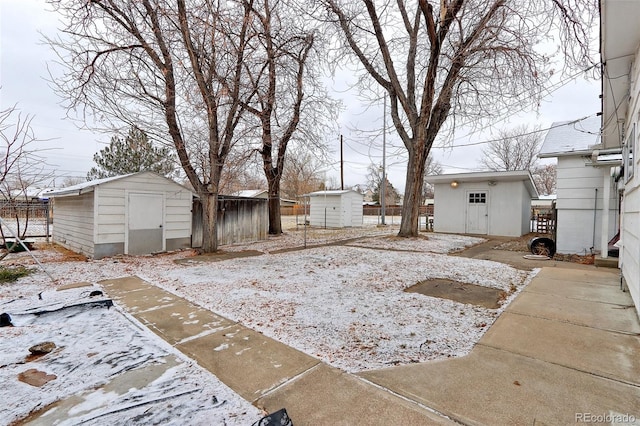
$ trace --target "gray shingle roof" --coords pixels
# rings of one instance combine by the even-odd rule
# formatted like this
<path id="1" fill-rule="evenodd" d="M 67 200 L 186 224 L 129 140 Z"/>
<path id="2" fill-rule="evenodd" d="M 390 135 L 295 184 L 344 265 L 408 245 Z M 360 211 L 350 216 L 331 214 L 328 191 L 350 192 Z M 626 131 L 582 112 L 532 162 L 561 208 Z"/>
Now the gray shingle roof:
<path id="1" fill-rule="evenodd" d="M 594 146 L 600 144 L 600 135 L 601 117 L 595 116 L 577 122 L 573 121 L 554 122 L 547 133 L 539 154 L 542 157 L 553 157 L 553 154 L 563 154 L 581 151 L 588 151 Z"/>

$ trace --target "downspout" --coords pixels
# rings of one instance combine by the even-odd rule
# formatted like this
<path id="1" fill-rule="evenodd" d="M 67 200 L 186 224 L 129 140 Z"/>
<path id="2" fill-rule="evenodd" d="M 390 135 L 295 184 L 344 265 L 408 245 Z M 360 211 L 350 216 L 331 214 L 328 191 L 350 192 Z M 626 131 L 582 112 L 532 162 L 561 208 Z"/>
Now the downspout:
<path id="1" fill-rule="evenodd" d="M 598 188 L 595 188 L 594 204 L 593 219 L 593 224 L 592 243 L 591 250 L 593 254 L 593 252 L 595 248 L 595 244 L 596 226 L 597 205 L 598 193 Z"/>
<path id="2" fill-rule="evenodd" d="M 608 171 L 603 177 L 603 206 L 601 230 L 601 240 L 600 244 L 601 250 L 601 258 L 605 259 L 608 258 L 609 225 L 610 220 L 609 218 L 610 208 L 611 186 L 610 169 L 604 169 Z"/>

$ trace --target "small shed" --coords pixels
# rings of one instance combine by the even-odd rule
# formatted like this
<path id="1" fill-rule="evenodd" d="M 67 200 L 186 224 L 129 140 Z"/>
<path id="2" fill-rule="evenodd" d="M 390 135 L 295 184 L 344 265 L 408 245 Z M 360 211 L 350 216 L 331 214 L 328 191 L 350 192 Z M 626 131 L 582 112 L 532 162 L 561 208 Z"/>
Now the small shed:
<path id="1" fill-rule="evenodd" d="M 520 236 L 530 232 L 531 208 L 531 200 L 539 197 L 531 175 L 528 171 L 508 171 L 506 172 L 485 172 L 441 175 L 427 177 L 427 181 L 434 185 L 434 231 L 439 232 L 507 236 Z"/>
<path id="2" fill-rule="evenodd" d="M 363 195 L 353 190 L 329 190 L 315 192 L 305 195 L 309 197 L 310 209 L 310 225 L 315 226 L 329 228 L 339 228 L 361 226 L 363 222 Z"/>
<path id="3" fill-rule="evenodd" d="M 190 247 L 192 230 L 192 200 L 194 195 L 192 191 L 169 179 L 152 172 L 144 171 L 136 173 L 91 181 L 61 189 L 48 194 L 53 201 L 53 241 L 69 249 L 96 259 L 119 254 L 138 255 Z"/>

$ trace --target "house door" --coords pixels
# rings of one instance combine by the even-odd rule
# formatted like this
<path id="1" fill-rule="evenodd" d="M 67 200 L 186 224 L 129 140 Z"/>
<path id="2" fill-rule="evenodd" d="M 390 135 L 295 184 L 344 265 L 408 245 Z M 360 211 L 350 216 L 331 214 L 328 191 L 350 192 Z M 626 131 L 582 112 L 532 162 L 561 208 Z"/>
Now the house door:
<path id="1" fill-rule="evenodd" d="M 164 251 L 164 230 L 163 226 L 164 210 L 164 199 L 162 194 L 138 193 L 128 193 L 127 248 L 126 253 L 134 255 Z"/>
<path id="2" fill-rule="evenodd" d="M 488 234 L 488 208 L 487 191 L 475 191 L 473 192 L 468 192 L 467 195 L 466 228 L 466 232 L 472 234 Z"/>

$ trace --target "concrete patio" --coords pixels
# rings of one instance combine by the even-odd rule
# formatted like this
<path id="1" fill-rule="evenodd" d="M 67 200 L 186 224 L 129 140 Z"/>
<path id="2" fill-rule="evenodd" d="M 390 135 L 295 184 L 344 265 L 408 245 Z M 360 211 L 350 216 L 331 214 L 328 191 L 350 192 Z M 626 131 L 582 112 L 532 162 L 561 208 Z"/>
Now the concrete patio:
<path id="1" fill-rule="evenodd" d="M 285 407 L 296 425 L 421 425 L 444 424 L 495 425 L 570 424 L 598 420 L 603 424 L 640 424 L 640 324 L 628 293 L 620 291 L 619 270 L 559 262 L 548 263 L 490 328 L 468 356 L 351 374 L 324 364 L 315 358 L 205 309 L 134 276 L 99 282 L 112 300 L 138 321 L 209 371 L 244 398 L 269 412 Z M 116 380 L 108 386 L 126 388 L 140 381 L 146 382 L 162 372 L 150 372 L 143 376 Z M 60 403 L 59 418 L 74 407 L 75 399 Z M 484 255 L 480 252 L 469 252 L 474 257 Z"/>

